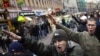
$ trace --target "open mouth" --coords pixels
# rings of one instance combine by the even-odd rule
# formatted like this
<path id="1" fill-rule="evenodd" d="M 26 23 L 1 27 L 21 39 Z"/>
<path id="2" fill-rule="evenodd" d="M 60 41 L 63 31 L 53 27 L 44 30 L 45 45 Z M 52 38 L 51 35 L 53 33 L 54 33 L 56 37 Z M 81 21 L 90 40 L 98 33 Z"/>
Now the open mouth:
<path id="1" fill-rule="evenodd" d="M 94 30 L 89 30 L 91 32 Z"/>
<path id="2" fill-rule="evenodd" d="M 93 30 L 90 30 L 90 32 L 93 32 Z"/>
<path id="3" fill-rule="evenodd" d="M 62 47 L 57 47 L 60 49 Z"/>
<path id="4" fill-rule="evenodd" d="M 62 48 L 60 47 L 58 47 L 58 49 L 60 52 Z"/>
<path id="5" fill-rule="evenodd" d="M 57 47 L 57 51 L 60 53 L 62 53 L 63 52 L 62 47 Z"/>

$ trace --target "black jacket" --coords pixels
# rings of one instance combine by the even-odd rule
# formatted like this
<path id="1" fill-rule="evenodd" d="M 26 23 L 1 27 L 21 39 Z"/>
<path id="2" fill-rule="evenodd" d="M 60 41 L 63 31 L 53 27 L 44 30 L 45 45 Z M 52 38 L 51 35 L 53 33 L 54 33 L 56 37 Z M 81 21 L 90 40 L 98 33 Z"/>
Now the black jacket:
<path id="1" fill-rule="evenodd" d="M 77 52 L 78 49 L 76 47 L 70 48 L 66 48 L 65 52 L 61 54 L 58 54 L 58 53 L 54 45 L 44 45 L 44 44 L 37 41 L 33 39 L 22 38 L 22 40 L 20 41 L 26 49 L 28 49 L 32 52 L 39 56 L 81 56 L 83 55 L 79 54 L 80 52 L 79 51 Z"/>

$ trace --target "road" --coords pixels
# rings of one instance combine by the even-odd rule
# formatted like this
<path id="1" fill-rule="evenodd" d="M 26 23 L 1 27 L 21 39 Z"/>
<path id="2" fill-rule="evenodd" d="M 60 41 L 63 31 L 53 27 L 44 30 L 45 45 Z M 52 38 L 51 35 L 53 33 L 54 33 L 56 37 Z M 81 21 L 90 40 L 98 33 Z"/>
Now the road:
<path id="1" fill-rule="evenodd" d="M 47 35 L 47 37 L 42 38 L 44 39 L 39 40 L 39 42 L 43 42 L 45 45 L 49 45 L 51 41 L 53 33 L 51 33 Z"/>

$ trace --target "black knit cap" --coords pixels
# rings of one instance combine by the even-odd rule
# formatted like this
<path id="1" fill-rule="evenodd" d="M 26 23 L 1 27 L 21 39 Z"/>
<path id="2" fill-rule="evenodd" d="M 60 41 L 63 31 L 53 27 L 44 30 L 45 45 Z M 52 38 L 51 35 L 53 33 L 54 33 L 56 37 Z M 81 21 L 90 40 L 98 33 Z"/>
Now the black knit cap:
<path id="1" fill-rule="evenodd" d="M 67 33 L 63 30 L 62 29 L 58 29 L 54 32 L 53 37 L 52 41 L 53 39 L 53 41 L 58 40 L 63 40 L 67 41 L 68 39 Z"/>

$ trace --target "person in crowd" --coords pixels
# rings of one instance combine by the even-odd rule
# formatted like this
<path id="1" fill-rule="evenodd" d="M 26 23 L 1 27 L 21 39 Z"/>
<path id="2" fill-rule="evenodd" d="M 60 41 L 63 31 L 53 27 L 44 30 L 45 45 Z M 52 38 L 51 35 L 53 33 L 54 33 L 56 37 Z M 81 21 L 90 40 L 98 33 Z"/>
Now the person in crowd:
<path id="1" fill-rule="evenodd" d="M 7 44 L 6 39 L 7 41 L 7 35 L 6 35 L 2 33 L 1 32 L 0 41 L 0 46 L 3 51 L 2 54 L 7 52 Z"/>
<path id="2" fill-rule="evenodd" d="M 73 14 L 72 17 L 78 24 L 77 29 L 78 32 L 88 31 L 87 30 L 86 24 L 87 18 L 86 16 L 81 17 L 77 19 Z"/>
<path id="3" fill-rule="evenodd" d="M 66 23 L 64 18 L 62 18 L 61 22 L 62 20 L 62 25 L 66 26 Z"/>
<path id="4" fill-rule="evenodd" d="M 20 32 L 16 33 L 23 37 L 24 35 L 24 24 L 21 24 L 19 27 L 18 31 Z"/>
<path id="5" fill-rule="evenodd" d="M 36 25 L 32 25 L 29 30 L 30 34 L 32 37 L 33 38 L 37 40 L 39 39 L 38 34 L 39 36 L 39 25 L 35 24 Z M 33 32 L 34 32 L 34 33 L 33 34 Z"/>
<path id="6" fill-rule="evenodd" d="M 69 23 L 70 30 L 71 28 L 73 31 L 77 31 L 78 24 L 72 17 L 72 19 Z"/>
<path id="7" fill-rule="evenodd" d="M 18 55 L 22 55 L 23 50 L 24 52 L 24 47 L 19 43 L 17 42 L 19 41 L 14 41 L 9 45 L 8 50 L 9 48 L 9 53 L 10 53 L 14 56 Z"/>
<path id="8" fill-rule="evenodd" d="M 6 55 L 4 56 L 33 56 L 33 54 L 31 53 L 27 53 L 29 52 L 25 53 L 26 52 L 24 48 L 22 44 L 17 41 L 13 41 L 9 46 L 8 48 L 8 52 L 4 54 Z"/>
<path id="9" fill-rule="evenodd" d="M 96 20 L 93 18 L 89 18 L 91 19 L 87 19 L 86 27 L 87 25 L 87 31 L 81 32 L 77 32 L 79 33 L 74 32 L 68 28 L 58 23 L 55 22 L 57 21 L 53 21 L 53 22 L 56 26 L 58 28 L 62 29 L 66 32 L 66 36 L 67 34 L 70 41 L 71 40 L 75 42 L 80 44 L 83 49 L 85 50 L 86 54 L 86 56 L 100 56 L 100 42 L 98 38 L 96 37 L 95 33 L 97 25 L 96 24 Z"/>
<path id="10" fill-rule="evenodd" d="M 50 45 L 44 45 L 44 44 L 33 39 L 29 39 L 27 38 L 21 37 L 12 32 L 10 32 L 3 30 L 4 33 L 8 35 L 10 35 L 10 37 L 14 39 L 19 40 L 19 42 L 23 44 L 24 47 L 28 49 L 34 53 L 38 56 L 83 56 L 84 54 L 82 49 L 80 48 L 82 47 L 76 46 L 70 47 L 68 43 L 68 36 L 67 36 L 65 31 L 61 29 L 56 30 L 53 34 L 53 36 L 52 41 Z"/>

